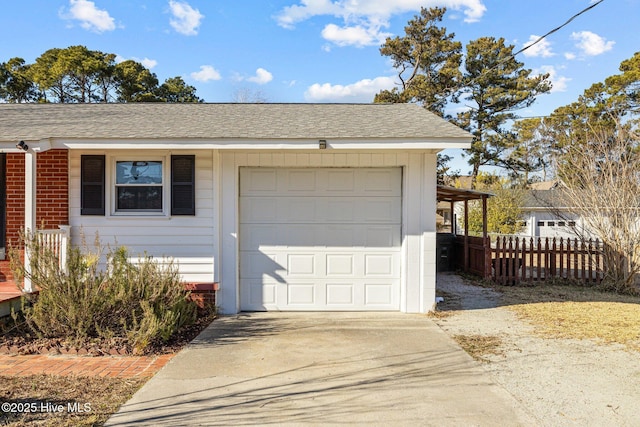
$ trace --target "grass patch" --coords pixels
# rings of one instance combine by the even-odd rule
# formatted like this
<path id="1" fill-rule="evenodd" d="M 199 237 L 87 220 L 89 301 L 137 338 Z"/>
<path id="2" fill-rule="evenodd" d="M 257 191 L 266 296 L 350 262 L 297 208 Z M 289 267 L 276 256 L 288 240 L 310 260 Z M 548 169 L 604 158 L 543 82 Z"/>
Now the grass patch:
<path id="1" fill-rule="evenodd" d="M 640 304 L 640 297 L 631 295 L 626 295 L 603 291 L 595 287 L 575 285 L 570 283 L 565 284 L 561 283 L 549 283 L 542 282 L 532 286 L 523 285 L 519 286 L 508 286 L 492 285 L 493 289 L 502 293 L 501 304 L 505 305 L 529 303 L 552 302 L 563 302 L 567 301 L 580 302 L 610 302 L 631 303 Z"/>
<path id="2" fill-rule="evenodd" d="M 436 310 L 428 312 L 426 315 L 428 318 L 435 319 L 433 320 L 445 319 L 455 314 L 455 312 L 453 311 L 442 311 L 437 308 Z"/>
<path id="3" fill-rule="evenodd" d="M 487 362 L 491 361 L 485 356 L 492 355 L 503 355 L 504 353 L 502 349 L 503 341 L 499 336 L 489 335 L 454 335 L 452 338 L 475 360 L 483 362 Z"/>
<path id="4" fill-rule="evenodd" d="M 625 295 L 604 291 L 595 287 L 575 285 L 570 283 L 553 282 L 551 283 L 540 283 L 533 286 L 494 286 L 494 289 L 502 293 L 501 304 L 512 310 L 522 319 L 533 325 L 537 334 L 543 337 L 577 339 L 591 339 L 604 343 L 617 343 L 631 349 L 640 350 L 640 296 Z"/>
<path id="5" fill-rule="evenodd" d="M 537 333 L 545 337 L 579 339 L 592 339 L 606 343 L 617 343 L 636 350 L 640 350 L 640 306 L 636 303 L 631 303 L 608 301 L 564 301 L 560 302 L 542 302 L 509 306 L 518 316 L 534 325 Z"/>
<path id="6" fill-rule="evenodd" d="M 132 379 L 46 375 L 42 374 L 22 377 L 0 376 L 0 402 L 4 403 L 29 404 L 35 404 L 37 411 L 30 413 L 8 413 L 0 410 L 0 425 L 15 426 L 37 425 L 42 426 L 90 426 L 101 425 L 125 402 L 142 386 L 147 379 Z M 43 404 L 46 408 L 47 403 L 54 405 L 63 405 L 64 411 L 55 413 L 40 410 Z M 68 404 L 72 405 L 77 404 L 79 408 L 91 410 L 83 413 L 68 413 Z"/>

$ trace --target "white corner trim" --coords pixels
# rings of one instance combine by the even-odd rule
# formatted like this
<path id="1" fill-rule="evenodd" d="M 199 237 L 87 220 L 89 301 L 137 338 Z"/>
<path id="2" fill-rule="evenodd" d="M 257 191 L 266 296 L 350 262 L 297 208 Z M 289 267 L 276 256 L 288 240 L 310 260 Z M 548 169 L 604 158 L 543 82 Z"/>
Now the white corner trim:
<path id="1" fill-rule="evenodd" d="M 36 206 L 37 182 L 36 178 L 37 170 L 37 156 L 36 152 L 28 151 L 25 154 L 25 193 L 24 230 L 28 233 L 32 233 L 36 231 Z M 31 263 L 29 251 L 25 249 L 24 256 L 24 263 L 25 269 L 29 272 Z M 29 292 L 33 291 L 33 286 L 27 274 L 24 278 L 24 287 L 25 291 Z"/>

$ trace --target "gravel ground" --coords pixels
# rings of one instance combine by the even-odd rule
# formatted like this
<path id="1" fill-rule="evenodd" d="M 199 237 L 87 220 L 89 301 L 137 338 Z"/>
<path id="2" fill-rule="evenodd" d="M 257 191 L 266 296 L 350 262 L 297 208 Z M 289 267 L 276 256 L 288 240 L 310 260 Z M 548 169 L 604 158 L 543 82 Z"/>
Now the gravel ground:
<path id="1" fill-rule="evenodd" d="M 623 349 L 622 346 L 597 344 L 589 340 L 577 340 L 542 338 L 535 336 L 530 325 L 518 319 L 507 307 L 500 307 L 500 294 L 489 289 L 470 285 L 457 275 L 443 274 L 438 276 L 437 289 L 449 294 L 442 306 L 452 303 L 462 307 L 451 315 L 434 319 L 448 335 L 470 335 L 499 336 L 502 341 L 499 354 L 489 354 L 484 357 L 488 360 L 483 365 L 495 382 L 499 384 L 527 407 L 533 417 L 538 419 L 541 426 L 640 426 L 640 353 Z"/>

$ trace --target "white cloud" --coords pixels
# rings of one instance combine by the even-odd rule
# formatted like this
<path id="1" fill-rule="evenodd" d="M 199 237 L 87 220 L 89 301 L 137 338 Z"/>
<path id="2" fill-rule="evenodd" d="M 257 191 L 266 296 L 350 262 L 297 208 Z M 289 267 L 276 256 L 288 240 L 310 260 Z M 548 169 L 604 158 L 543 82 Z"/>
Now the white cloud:
<path id="1" fill-rule="evenodd" d="M 558 73 L 555 67 L 550 65 L 546 65 L 534 70 L 532 74 L 548 74 L 552 85 L 551 93 L 560 92 L 565 92 L 567 89 L 568 82 L 572 80 L 570 78 L 558 75 Z"/>
<path id="2" fill-rule="evenodd" d="M 383 43 L 387 37 L 391 36 L 393 34 L 381 32 L 379 27 L 370 27 L 366 28 L 360 25 L 340 27 L 334 24 L 329 24 L 322 30 L 322 37 L 328 41 L 334 43 L 339 46 L 345 46 L 352 45 L 358 47 L 362 47 L 372 45 L 379 45 Z"/>
<path id="3" fill-rule="evenodd" d="M 140 59 L 135 57 L 131 58 L 137 62 L 141 63 L 144 66 L 150 70 L 157 66 L 158 62 L 155 60 L 147 58 Z"/>
<path id="4" fill-rule="evenodd" d="M 566 52 L 564 55 L 564 57 L 568 60 L 572 60 L 576 59 L 576 54 L 575 54 L 571 52 Z"/>
<path id="5" fill-rule="evenodd" d="M 115 30 L 116 26 L 114 20 L 106 10 L 101 10 L 97 8 L 94 2 L 86 0 L 69 0 L 69 13 L 62 16 L 62 18 L 80 21 L 81 28 L 98 33 Z"/>
<path id="6" fill-rule="evenodd" d="M 197 35 L 199 27 L 204 16 L 200 12 L 198 9 L 193 9 L 188 3 L 179 1 L 169 0 L 169 6 L 173 17 L 170 21 L 170 25 L 179 33 L 185 35 Z"/>
<path id="7" fill-rule="evenodd" d="M 136 57 L 128 58 L 126 58 L 120 55 L 116 55 L 115 61 L 116 63 L 120 63 L 126 61 L 130 59 L 137 62 L 141 64 L 148 69 L 152 69 L 157 66 L 158 62 L 156 60 L 150 59 L 145 57 L 144 59 L 140 59 Z"/>
<path id="8" fill-rule="evenodd" d="M 391 89 L 395 85 L 393 77 L 378 77 L 373 79 L 364 79 L 352 84 L 346 85 L 333 85 L 329 83 L 319 84 L 317 83 L 310 86 L 304 94 L 306 100 L 314 102 L 372 102 L 375 96 L 380 90 L 387 89 Z"/>
<path id="9" fill-rule="evenodd" d="M 210 81 L 219 80 L 222 78 L 220 74 L 213 66 L 207 65 L 200 66 L 200 71 L 196 72 L 193 72 L 189 75 L 195 80 L 201 82 L 206 82 Z"/>
<path id="10" fill-rule="evenodd" d="M 606 39 L 590 31 L 583 31 L 579 32 L 574 32 L 571 34 L 571 38 L 577 41 L 576 45 L 586 56 L 596 56 L 612 49 L 615 42 L 613 41 L 606 41 Z"/>
<path id="11" fill-rule="evenodd" d="M 248 81 L 259 84 L 265 84 L 271 81 L 272 81 L 273 77 L 272 73 L 262 68 L 258 68 L 256 71 L 256 75 L 251 77 L 247 78 Z"/>
<path id="12" fill-rule="evenodd" d="M 541 37 L 536 35 L 531 35 L 528 42 L 525 43 L 524 46 L 531 46 L 524 51 L 523 50 L 523 54 L 528 57 L 545 57 L 543 58 L 554 56 L 554 54 L 552 51 L 550 43 L 545 39 L 543 39 L 534 45 L 533 44 Z"/>
<path id="13" fill-rule="evenodd" d="M 486 10 L 482 0 L 401 0 L 397 1 L 381 0 L 300 0 L 300 3 L 285 7 L 275 18 L 280 26 L 291 29 L 298 23 L 316 16 L 328 15 L 342 20 L 343 27 L 334 23 L 326 25 L 322 33 L 324 38 L 341 46 L 352 45 L 359 46 L 380 44 L 388 35 L 380 30 L 389 26 L 389 18 L 395 15 L 410 12 L 419 12 L 421 7 L 443 6 L 455 10 L 460 10 L 464 12 L 466 22 L 476 22 L 482 17 Z"/>
<path id="14" fill-rule="evenodd" d="M 348 20 L 359 17 L 381 18 L 385 20 L 394 15 L 408 12 L 419 11 L 421 7 L 433 7 L 438 6 L 456 10 L 464 10 L 465 22 L 475 22 L 479 20 L 487 9 L 481 0 L 401 0 L 397 1 L 381 0 L 362 0 L 358 1 L 350 0 L 300 0 L 300 4 L 287 6 L 276 16 L 278 24 L 286 28 L 291 28 L 297 23 L 319 15 L 330 15 Z"/>

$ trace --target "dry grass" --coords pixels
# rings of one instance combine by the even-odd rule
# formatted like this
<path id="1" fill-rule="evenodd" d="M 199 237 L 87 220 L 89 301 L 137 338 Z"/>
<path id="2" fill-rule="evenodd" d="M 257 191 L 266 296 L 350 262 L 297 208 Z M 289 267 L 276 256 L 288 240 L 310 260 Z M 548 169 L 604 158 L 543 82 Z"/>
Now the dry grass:
<path id="1" fill-rule="evenodd" d="M 452 338 L 459 344 L 461 348 L 467 352 L 471 357 L 478 361 L 489 362 L 489 360 L 484 356 L 493 355 L 500 355 L 504 354 L 503 350 L 501 349 L 503 345 L 503 340 L 498 336 L 474 335 L 454 335 Z"/>
<path id="2" fill-rule="evenodd" d="M 615 302 L 640 304 L 640 297 L 636 296 L 619 294 L 611 292 L 602 291 L 594 287 L 569 284 L 556 283 L 548 284 L 543 282 L 534 286 L 508 286 L 490 285 L 493 289 L 502 293 L 502 304 L 505 305 L 529 303 L 552 302 L 563 302 L 567 301 L 580 302 Z"/>
<path id="3" fill-rule="evenodd" d="M 578 339 L 592 339 L 606 343 L 616 343 L 624 345 L 632 349 L 640 350 L 640 305 L 631 303 L 593 301 L 595 302 L 579 302 L 568 301 L 564 302 L 550 302 L 515 305 L 510 307 L 521 318 L 533 324 L 539 334 L 546 337 Z"/>
<path id="4" fill-rule="evenodd" d="M 431 319 L 436 320 L 444 319 L 454 315 L 456 311 L 441 311 L 440 309 L 436 308 L 436 310 L 428 312 L 426 316 Z"/>
<path id="5" fill-rule="evenodd" d="M 125 402 L 142 386 L 146 379 L 133 379 L 39 375 L 22 377 L 0 376 L 0 403 L 35 404 L 37 411 L 33 413 L 8 413 L 0 410 L 0 425 L 17 426 L 90 426 L 101 425 Z M 54 406 L 63 405 L 64 411 L 57 413 L 41 409 L 43 404 L 46 409 L 48 403 Z M 72 405 L 77 404 L 81 408 L 90 410 L 83 413 L 69 413 L 68 404 Z"/>
<path id="6" fill-rule="evenodd" d="M 532 324 L 539 335 L 547 337 L 577 339 L 591 339 L 604 343 L 617 343 L 632 349 L 640 350 L 640 297 L 603 292 L 591 287 L 553 284 L 554 285 L 540 285 L 533 287 L 496 287 L 503 295 L 501 304 L 506 305 L 522 319 Z"/>

